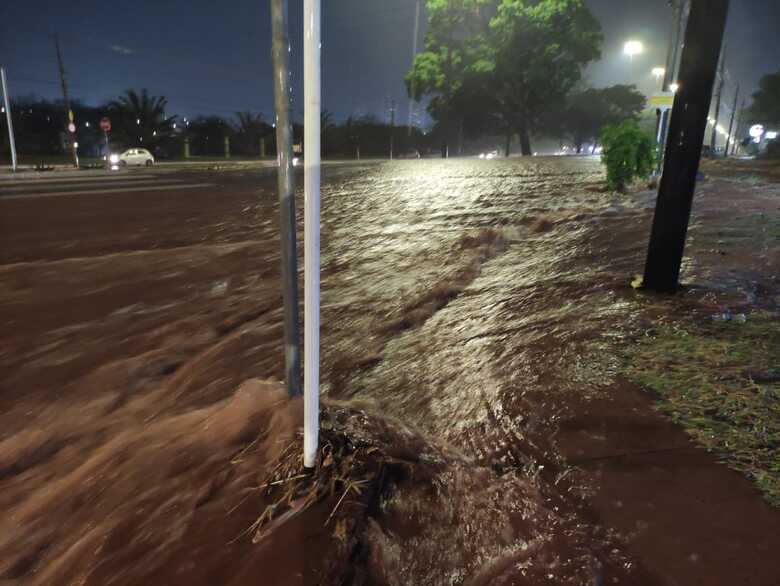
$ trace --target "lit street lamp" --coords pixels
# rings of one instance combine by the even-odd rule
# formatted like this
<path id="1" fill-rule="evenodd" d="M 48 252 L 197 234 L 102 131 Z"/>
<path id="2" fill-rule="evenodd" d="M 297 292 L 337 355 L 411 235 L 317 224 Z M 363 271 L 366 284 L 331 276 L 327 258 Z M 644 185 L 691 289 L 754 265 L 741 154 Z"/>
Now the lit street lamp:
<path id="1" fill-rule="evenodd" d="M 670 84 L 669 88 L 672 93 L 677 93 L 677 92 L 679 89 L 679 84 L 675 83 L 671 83 L 673 84 Z"/>
<path id="2" fill-rule="evenodd" d="M 642 42 L 634 40 L 632 40 L 625 43 L 624 48 L 624 53 L 629 56 L 632 61 L 634 56 L 642 53 L 644 49 Z"/>
<path id="3" fill-rule="evenodd" d="M 664 67 L 656 67 L 652 69 L 652 74 L 656 79 L 658 82 L 665 75 L 666 71 Z"/>

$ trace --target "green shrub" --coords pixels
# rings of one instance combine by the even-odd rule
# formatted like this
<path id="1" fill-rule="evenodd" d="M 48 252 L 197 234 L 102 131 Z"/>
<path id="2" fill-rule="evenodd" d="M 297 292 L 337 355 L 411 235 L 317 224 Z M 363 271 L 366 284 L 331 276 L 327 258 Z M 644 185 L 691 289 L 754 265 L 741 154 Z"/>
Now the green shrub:
<path id="1" fill-rule="evenodd" d="M 767 145 L 765 153 L 766 158 L 776 159 L 780 159 L 780 139 L 771 140 Z"/>
<path id="2" fill-rule="evenodd" d="M 601 143 L 603 147 L 602 161 L 607 169 L 607 181 L 610 189 L 624 191 L 629 184 L 638 179 L 646 179 L 654 169 L 657 155 L 657 148 L 653 136 L 640 128 L 636 121 L 630 120 L 617 125 L 608 126 L 601 130 Z"/>

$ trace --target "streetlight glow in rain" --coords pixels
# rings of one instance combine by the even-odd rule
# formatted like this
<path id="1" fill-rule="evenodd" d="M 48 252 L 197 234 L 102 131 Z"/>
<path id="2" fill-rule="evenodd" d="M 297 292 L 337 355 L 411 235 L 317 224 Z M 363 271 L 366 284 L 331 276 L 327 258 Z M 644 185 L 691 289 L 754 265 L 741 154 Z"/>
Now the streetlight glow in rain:
<path id="1" fill-rule="evenodd" d="M 637 55 L 641 54 L 644 50 L 644 46 L 642 42 L 637 40 L 630 40 L 625 43 L 624 48 L 624 53 L 629 56 L 631 60 Z"/>
<path id="2" fill-rule="evenodd" d="M 172 586 L 461 585 L 777 586 L 780 573 L 780 279 L 780 0 L 235 0 L 219 6 L 206 2 L 8 2 L 3 3 L 0 50 L 0 523 L 0 585 L 26 586 L 67 584 Z"/>

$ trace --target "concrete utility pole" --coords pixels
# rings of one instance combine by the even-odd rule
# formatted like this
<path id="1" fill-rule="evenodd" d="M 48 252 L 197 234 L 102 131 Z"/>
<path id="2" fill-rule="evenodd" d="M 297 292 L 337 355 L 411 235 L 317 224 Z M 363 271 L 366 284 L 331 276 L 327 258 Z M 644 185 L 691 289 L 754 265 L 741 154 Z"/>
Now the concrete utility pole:
<path id="1" fill-rule="evenodd" d="M 712 154 L 715 154 L 717 143 L 717 129 L 719 121 L 722 97 L 723 92 L 725 85 L 725 73 L 726 49 L 724 46 L 721 58 L 721 62 L 718 75 L 719 79 L 716 100 L 714 119 L 711 140 L 711 146 Z"/>
<path id="2" fill-rule="evenodd" d="M 288 56 L 289 51 L 288 30 L 288 9 L 287 0 L 271 0 L 272 42 L 272 53 L 274 73 L 275 123 L 277 141 L 278 183 L 280 206 L 281 256 L 282 270 L 282 285 L 284 312 L 285 378 L 287 391 L 290 396 L 301 395 L 300 371 L 301 367 L 299 322 L 297 253 L 294 191 L 292 129 L 290 116 L 291 89 Z"/>
<path id="3" fill-rule="evenodd" d="M 0 77 L 2 84 L 2 88 L 7 122 L 12 164 L 12 171 L 16 172 L 18 166 L 14 132 L 13 129 L 12 115 L 10 103 L 10 99 L 7 82 L 6 73 L 4 68 L 0 67 Z"/>
<path id="4" fill-rule="evenodd" d="M 75 129 L 75 118 L 70 103 L 68 91 L 67 82 L 58 35 L 55 33 L 54 38 L 61 84 L 65 106 L 67 112 L 66 129 L 68 132 L 68 136 L 72 136 L 70 141 L 72 148 L 74 162 L 74 166 L 78 169 L 79 165 L 76 136 L 75 132 L 69 132 L 72 124 Z"/>
<path id="5" fill-rule="evenodd" d="M 732 140 L 732 133 L 735 129 L 734 127 L 737 114 L 738 103 L 740 92 L 740 85 L 741 84 L 737 83 L 735 94 L 734 102 L 729 126 L 727 139 L 724 152 L 724 157 L 729 157 L 729 150 Z"/>
<path id="6" fill-rule="evenodd" d="M 644 276 L 644 288 L 656 291 L 674 293 L 678 289 L 680 271 L 707 122 L 729 6 L 729 0 L 692 0 L 681 61 L 679 83 L 671 118 L 666 153 L 665 169 L 660 184 Z"/>

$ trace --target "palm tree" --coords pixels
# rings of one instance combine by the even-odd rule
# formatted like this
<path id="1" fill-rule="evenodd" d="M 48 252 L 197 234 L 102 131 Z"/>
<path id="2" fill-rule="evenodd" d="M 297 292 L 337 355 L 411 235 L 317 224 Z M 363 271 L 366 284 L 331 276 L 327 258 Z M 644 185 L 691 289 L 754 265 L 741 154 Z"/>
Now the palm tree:
<path id="1" fill-rule="evenodd" d="M 268 126 L 264 121 L 262 114 L 256 114 L 249 111 L 242 111 L 234 113 L 237 120 L 236 129 L 238 133 L 247 133 L 256 132 Z"/>
<path id="2" fill-rule="evenodd" d="M 264 121 L 263 115 L 259 113 L 256 114 L 249 111 L 235 112 L 236 121 L 235 125 L 235 130 L 238 136 L 238 146 L 245 154 L 256 153 L 259 148 L 260 139 L 272 133 L 272 128 L 268 123 Z"/>
<path id="3" fill-rule="evenodd" d="M 153 145 L 171 134 L 176 116 L 166 117 L 167 98 L 160 96 L 150 96 L 144 88 L 140 93 L 133 90 L 128 90 L 116 100 L 109 103 L 108 108 L 112 121 L 115 135 L 119 134 L 131 144 L 141 143 L 145 145 Z"/>
<path id="4" fill-rule="evenodd" d="M 321 110 L 321 147 L 323 156 L 327 155 L 327 134 L 329 130 L 335 128 L 335 124 L 333 123 L 334 117 L 333 113 L 326 109 Z"/>

